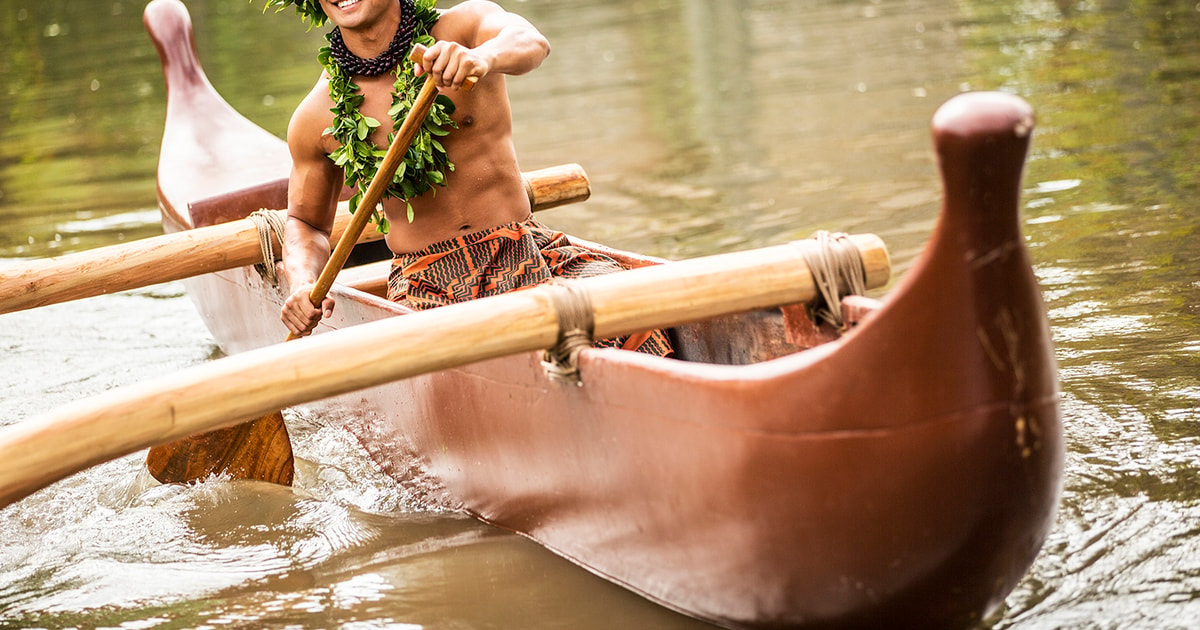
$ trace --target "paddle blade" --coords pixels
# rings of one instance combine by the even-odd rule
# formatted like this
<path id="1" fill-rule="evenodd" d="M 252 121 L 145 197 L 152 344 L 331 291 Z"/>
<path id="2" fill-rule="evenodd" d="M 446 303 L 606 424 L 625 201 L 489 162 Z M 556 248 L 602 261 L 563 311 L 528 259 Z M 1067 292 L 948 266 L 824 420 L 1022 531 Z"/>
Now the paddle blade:
<path id="1" fill-rule="evenodd" d="M 242 424 L 197 435 L 171 443 L 151 448 L 146 461 L 149 472 L 161 483 L 184 483 L 203 479 L 212 475 L 223 473 L 235 479 L 253 479 L 291 486 L 294 474 L 294 462 L 289 438 L 281 413 L 277 411 Z"/>

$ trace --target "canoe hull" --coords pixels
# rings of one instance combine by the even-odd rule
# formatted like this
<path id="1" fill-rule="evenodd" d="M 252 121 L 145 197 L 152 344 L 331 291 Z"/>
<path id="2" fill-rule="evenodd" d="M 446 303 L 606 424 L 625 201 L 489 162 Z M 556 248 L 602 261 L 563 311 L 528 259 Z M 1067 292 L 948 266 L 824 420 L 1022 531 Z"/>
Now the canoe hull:
<path id="1" fill-rule="evenodd" d="M 877 351 L 847 373 L 807 356 L 818 349 L 753 366 L 683 365 L 621 351 L 587 351 L 581 359 L 582 387 L 548 378 L 536 353 L 492 360 L 340 396 L 315 405 L 313 412 L 335 414 L 388 474 L 400 481 L 415 502 L 468 512 L 493 525 L 528 536 L 560 555 L 670 608 L 725 625 L 744 627 L 811 627 L 919 620 L 913 627 L 966 627 L 999 605 L 1032 563 L 1053 521 L 1063 453 L 1053 372 L 1032 370 L 1026 400 L 982 404 L 955 378 L 959 403 L 944 400 L 940 413 L 903 408 L 907 393 L 888 395 L 843 390 L 858 374 L 885 373 L 902 389 L 904 380 L 932 375 L 897 373 L 897 363 Z M 243 350 L 280 340 L 279 293 L 249 268 L 189 281 L 188 288 L 224 348 Z M 404 313 L 360 292 L 341 289 L 333 329 Z M 830 407 L 843 416 L 867 420 L 849 429 L 827 426 Z"/>
<path id="2" fill-rule="evenodd" d="M 491 360 L 346 394 L 314 405 L 318 413 L 337 414 L 375 460 L 419 502 L 467 511 L 484 521 L 530 538 L 591 571 L 682 613 L 730 627 L 968 627 L 994 610 L 1025 574 L 1051 527 L 1059 495 L 1063 450 L 1055 365 L 1043 303 L 1019 229 L 1016 198 L 1028 139 L 1022 103 L 996 95 L 968 98 L 967 111 L 934 122 L 947 190 L 941 219 L 926 251 L 874 312 L 840 339 L 811 349 L 787 348 L 784 319 L 776 309 L 673 329 L 685 361 L 596 348 L 581 353 L 579 385 L 549 378 L 536 352 Z M 170 99 L 158 180 L 164 227 L 171 231 L 248 214 L 265 204 L 260 184 L 285 176 L 289 166 L 284 145 L 232 111 L 202 76 L 183 7 L 175 0 L 153 0 L 145 19 L 163 58 Z M 255 268 L 241 268 L 188 280 L 186 289 L 221 347 L 230 354 L 280 342 L 287 334 L 277 315 L 286 287 L 271 286 Z M 335 284 L 336 311 L 318 333 L 405 314 L 407 309 L 365 292 Z M 247 165 L 221 165 L 212 156 L 233 154 L 222 142 L 236 143 L 240 153 L 273 156 Z M 635 254 L 614 252 L 631 266 L 662 262 Z M 217 127 L 194 133 L 197 118 Z"/>

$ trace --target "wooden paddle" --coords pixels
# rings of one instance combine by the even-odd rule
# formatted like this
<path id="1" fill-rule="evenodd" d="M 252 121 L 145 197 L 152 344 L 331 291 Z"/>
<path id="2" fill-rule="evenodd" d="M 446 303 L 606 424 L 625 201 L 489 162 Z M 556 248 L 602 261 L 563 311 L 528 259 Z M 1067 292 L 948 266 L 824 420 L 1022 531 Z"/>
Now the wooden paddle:
<path id="1" fill-rule="evenodd" d="M 243 219 L 55 257 L 21 262 L 0 267 L 0 314 L 142 287 L 263 262 L 257 227 L 251 219 Z M 588 199 L 590 187 L 585 171 L 577 164 L 567 164 L 522 173 L 532 209 L 538 211 Z M 335 219 L 332 238 L 340 239 L 353 218 L 342 202 Z M 384 235 L 372 230 L 363 232 L 357 242 L 380 240 Z M 272 240 L 277 252 L 281 247 L 278 240 Z M 278 210 L 281 220 L 286 211 Z"/>
<path id="2" fill-rule="evenodd" d="M 200 432 L 232 425 L 243 419 L 291 405 L 317 400 L 436 370 L 553 346 L 560 334 L 553 285 L 543 286 L 390 318 L 219 359 L 160 378 L 106 392 L 0 430 L 0 506 L 9 504 L 63 477 L 106 460 Z M 767 307 L 812 301 L 818 293 L 804 258 L 804 249 L 817 247 L 810 241 L 657 265 L 576 281 L 591 299 L 595 338 L 606 338 Z M 863 255 L 865 286 L 875 289 L 887 283 L 891 269 L 885 245 L 872 234 L 850 237 Z M 589 375 L 581 375 L 586 389 Z"/>
<path id="3" fill-rule="evenodd" d="M 192 481 L 220 473 L 239 479 L 253 479 L 291 485 L 294 473 L 294 463 L 290 441 L 281 411 L 277 409 L 248 422 L 189 437 L 150 449 L 146 461 L 149 472 L 161 483 L 179 483 Z M 342 234 L 309 295 L 312 305 L 320 307 L 379 203 L 390 186 L 394 175 L 422 126 L 438 95 L 437 83 L 427 77 L 402 123 L 348 225 Z M 415 63 L 420 63 L 425 47 L 417 46 L 409 57 Z M 463 85 L 463 90 L 470 90 L 478 80 L 471 76 Z M 298 335 L 289 332 L 286 342 L 298 339 Z"/>

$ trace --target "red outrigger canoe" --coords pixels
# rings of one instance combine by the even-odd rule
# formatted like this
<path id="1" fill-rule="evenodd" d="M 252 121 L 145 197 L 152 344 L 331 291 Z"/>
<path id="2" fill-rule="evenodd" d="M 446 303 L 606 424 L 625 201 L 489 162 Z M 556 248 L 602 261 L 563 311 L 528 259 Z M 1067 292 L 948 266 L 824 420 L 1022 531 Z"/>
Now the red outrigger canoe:
<path id="1" fill-rule="evenodd" d="M 1055 366 L 1045 310 L 1020 230 L 1018 204 L 1021 173 L 1032 129 L 1032 114 L 1020 99 L 995 93 L 958 96 L 939 111 L 932 124 L 946 189 L 941 218 L 924 253 L 883 300 L 867 306 L 862 321 L 841 337 L 808 349 L 789 344 L 778 308 L 673 328 L 679 357 L 667 359 L 614 350 L 586 349 L 580 359 L 582 387 L 550 379 L 533 352 L 423 375 L 321 402 L 351 417 L 346 427 L 397 482 L 427 489 L 424 498 L 528 537 L 604 578 L 687 615 L 731 627 L 966 627 L 993 611 L 1023 577 L 1052 525 L 1060 491 L 1063 448 Z M 213 90 L 199 65 L 187 12 L 177 0 L 153 0 L 144 19 L 160 53 L 170 96 L 157 180 L 164 228 L 174 232 L 242 217 L 262 207 L 284 207 L 290 160 L 284 143 L 239 115 Z M 286 335 L 278 316 L 282 293 L 250 266 L 190 279 L 187 290 L 222 349 L 232 354 L 281 341 Z M 322 329 L 347 327 L 408 312 L 380 296 L 387 261 L 347 269 L 332 293 L 339 307 Z M 664 261 L 604 249 L 632 267 Z"/>

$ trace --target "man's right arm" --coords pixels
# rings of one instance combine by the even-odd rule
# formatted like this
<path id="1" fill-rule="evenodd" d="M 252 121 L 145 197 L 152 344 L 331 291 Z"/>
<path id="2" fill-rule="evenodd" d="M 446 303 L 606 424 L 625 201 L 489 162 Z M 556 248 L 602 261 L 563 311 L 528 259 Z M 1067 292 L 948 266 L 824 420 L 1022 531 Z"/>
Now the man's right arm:
<path id="1" fill-rule="evenodd" d="M 293 163 L 289 181 L 288 200 L 288 216 L 285 233 L 284 264 L 292 293 L 285 301 L 280 318 L 292 333 L 308 335 L 322 317 L 331 314 L 334 304 L 332 298 L 326 298 L 319 309 L 311 304 L 309 295 L 331 252 L 330 235 L 334 220 L 337 198 L 342 188 L 343 173 L 329 160 L 323 147 L 322 136 L 328 122 L 322 112 L 328 112 L 329 106 L 321 101 L 321 84 L 299 105 L 288 127 L 288 144 Z"/>

